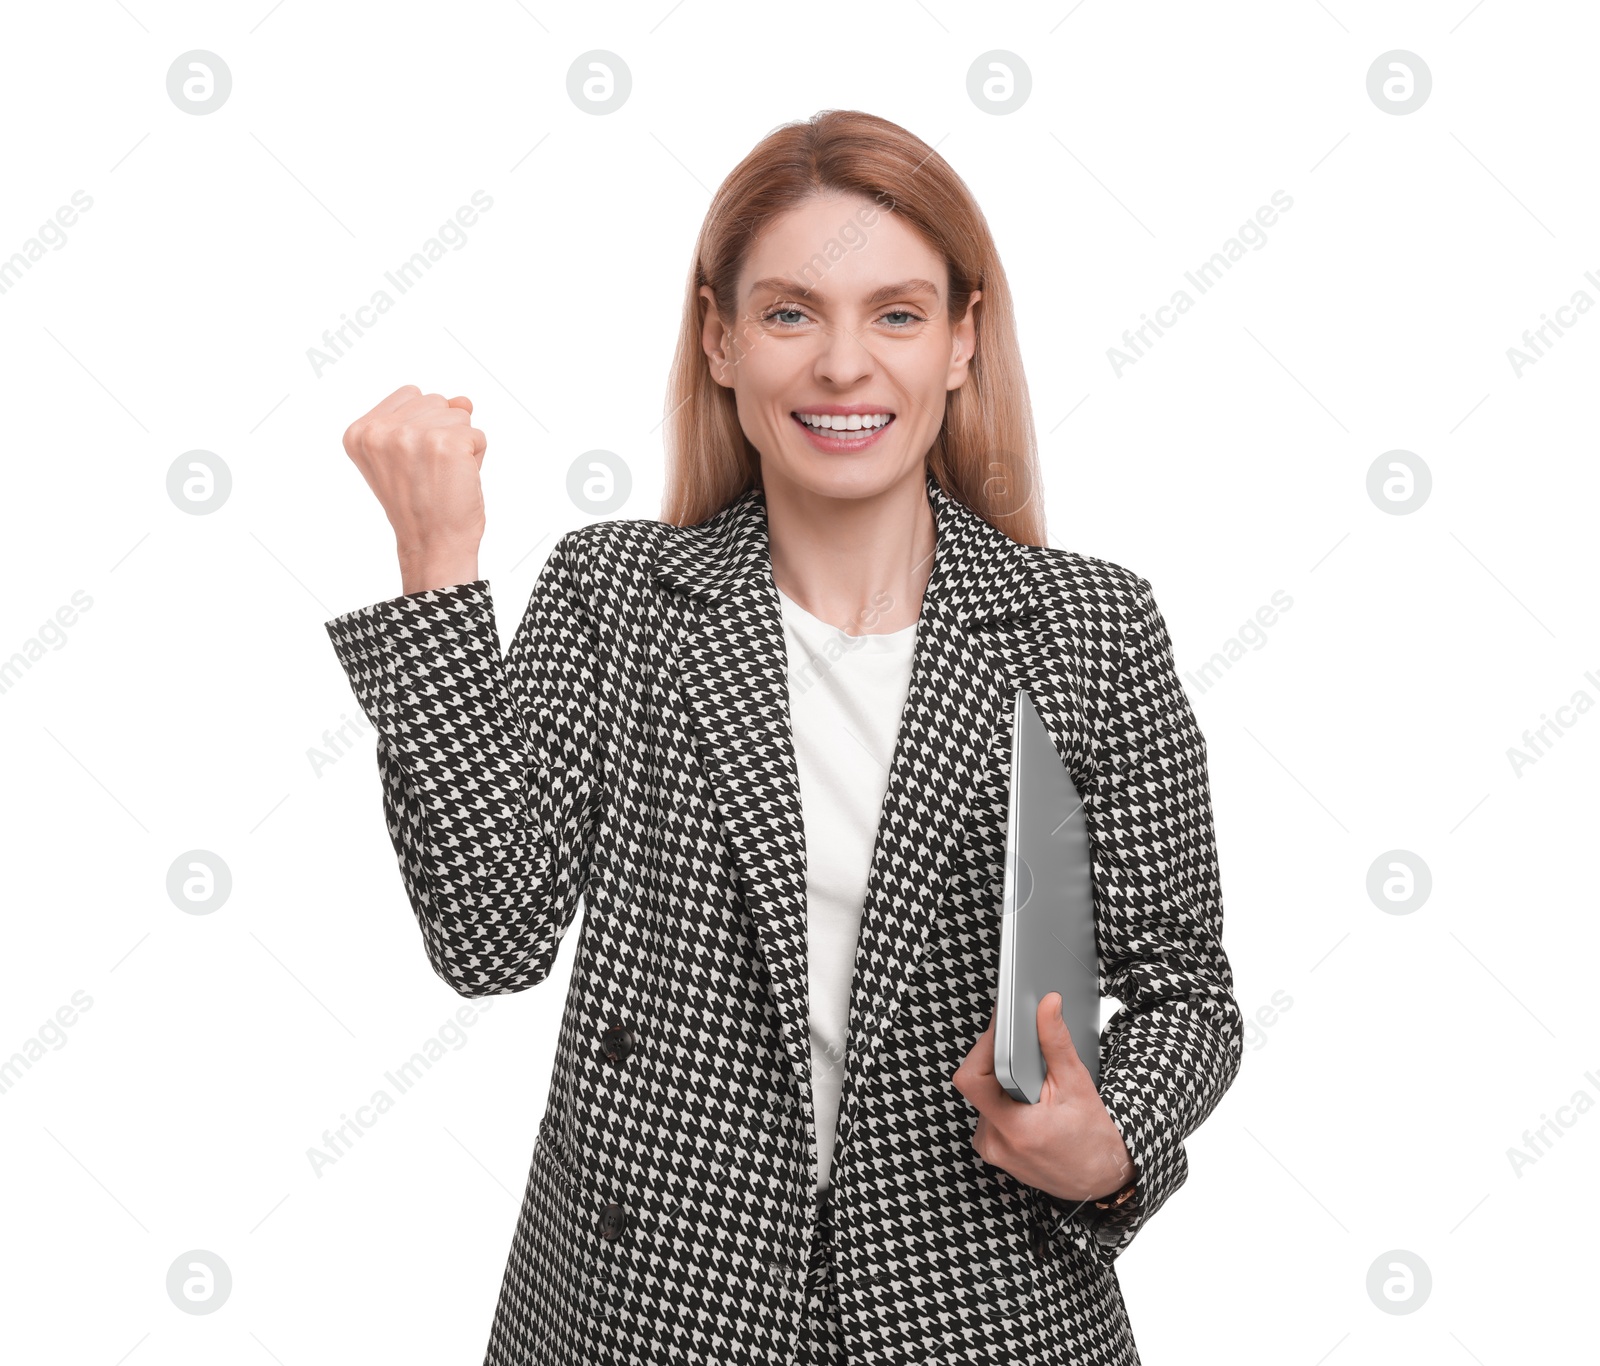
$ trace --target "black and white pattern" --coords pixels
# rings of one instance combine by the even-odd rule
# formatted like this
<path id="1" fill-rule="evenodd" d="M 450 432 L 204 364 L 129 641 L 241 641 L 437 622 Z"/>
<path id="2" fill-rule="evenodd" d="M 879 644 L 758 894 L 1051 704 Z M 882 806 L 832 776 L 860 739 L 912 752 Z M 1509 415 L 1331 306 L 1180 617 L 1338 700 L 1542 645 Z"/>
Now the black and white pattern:
<path id="1" fill-rule="evenodd" d="M 798 1362 L 816 1210 L 806 973 L 805 847 L 788 715 L 785 649 L 762 492 L 753 489 L 695 528 L 637 519 L 596 522 L 561 537 L 505 657 L 486 580 L 403 596 L 336 617 L 326 627 L 377 740 L 383 806 L 405 886 L 434 971 L 466 998 L 522 991 L 545 980 L 582 893 L 585 906 L 551 1082 L 485 1360 L 487 1366 L 539 1363 Z M 1174 670 L 1170 641 L 1148 582 L 1118 565 L 1072 552 L 1016 545 L 928 477 L 938 541 L 863 909 L 832 1179 L 835 1273 L 845 1353 L 853 1366 L 1139 1362 L 1113 1262 L 1188 1176 L 1184 1140 L 1218 1103 L 1241 1063 L 1241 1021 L 1221 940 L 1222 907 L 1203 739 Z M 1026 684 L 1086 804 L 1095 864 L 1103 993 L 1122 1005 L 1103 1029 L 1101 1095 L 1140 1171 L 1139 1196 L 1111 1212 L 1064 1206 L 981 1160 L 970 1144 L 977 1117 L 950 1078 L 991 1017 L 999 938 L 1012 694 Z"/>

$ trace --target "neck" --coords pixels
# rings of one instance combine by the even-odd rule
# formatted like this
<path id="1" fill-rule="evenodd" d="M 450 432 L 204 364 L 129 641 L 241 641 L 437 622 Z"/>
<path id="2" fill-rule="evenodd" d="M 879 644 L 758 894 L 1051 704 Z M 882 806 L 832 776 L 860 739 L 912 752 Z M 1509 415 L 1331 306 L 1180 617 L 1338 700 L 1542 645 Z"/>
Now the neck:
<path id="1" fill-rule="evenodd" d="M 778 478 L 763 477 L 773 578 L 778 588 L 811 614 L 851 634 L 887 633 L 905 628 L 919 620 L 923 596 L 934 566 L 935 522 L 921 469 L 883 489 L 865 497 L 832 497 Z"/>

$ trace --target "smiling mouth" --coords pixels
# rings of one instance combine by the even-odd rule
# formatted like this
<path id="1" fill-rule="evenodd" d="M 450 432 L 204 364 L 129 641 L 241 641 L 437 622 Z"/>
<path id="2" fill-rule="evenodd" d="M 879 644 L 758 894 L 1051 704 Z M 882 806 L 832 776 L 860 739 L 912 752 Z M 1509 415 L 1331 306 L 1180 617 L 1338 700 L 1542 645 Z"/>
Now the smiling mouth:
<path id="1" fill-rule="evenodd" d="M 857 449 L 871 444 L 896 421 L 896 414 L 887 411 L 869 414 L 855 414 L 845 417 L 792 411 L 790 416 L 816 446 L 823 449 L 842 450 Z"/>

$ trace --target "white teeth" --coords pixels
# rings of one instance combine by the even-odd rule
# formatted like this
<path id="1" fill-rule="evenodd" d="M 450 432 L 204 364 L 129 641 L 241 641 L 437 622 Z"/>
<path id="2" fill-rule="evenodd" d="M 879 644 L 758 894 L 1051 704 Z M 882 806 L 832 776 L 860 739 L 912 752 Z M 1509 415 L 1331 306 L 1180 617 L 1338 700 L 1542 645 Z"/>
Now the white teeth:
<path id="1" fill-rule="evenodd" d="M 891 420 L 893 415 L 886 413 L 863 415 L 837 416 L 798 413 L 799 420 L 815 428 L 827 430 L 857 430 L 881 427 Z"/>

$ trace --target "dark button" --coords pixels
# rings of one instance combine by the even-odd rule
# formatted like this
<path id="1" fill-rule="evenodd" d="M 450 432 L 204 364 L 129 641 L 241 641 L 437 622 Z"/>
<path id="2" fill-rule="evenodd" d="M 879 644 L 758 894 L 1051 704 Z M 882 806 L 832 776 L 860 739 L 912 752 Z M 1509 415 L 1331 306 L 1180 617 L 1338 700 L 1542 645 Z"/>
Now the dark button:
<path id="1" fill-rule="evenodd" d="M 627 1225 L 626 1209 L 620 1204 L 611 1201 L 602 1208 L 599 1223 L 599 1232 L 601 1237 L 613 1241 L 619 1238 Z"/>
<path id="2" fill-rule="evenodd" d="M 1047 1223 L 1036 1221 L 1030 1224 L 1029 1231 L 1029 1245 L 1036 1258 L 1040 1260 L 1046 1260 L 1050 1257 L 1052 1249 L 1052 1241 Z"/>
<path id="3" fill-rule="evenodd" d="M 620 1062 L 630 1054 L 637 1041 L 634 1031 L 625 1025 L 618 1024 L 607 1028 L 602 1036 L 602 1055 L 608 1063 L 615 1064 Z"/>

